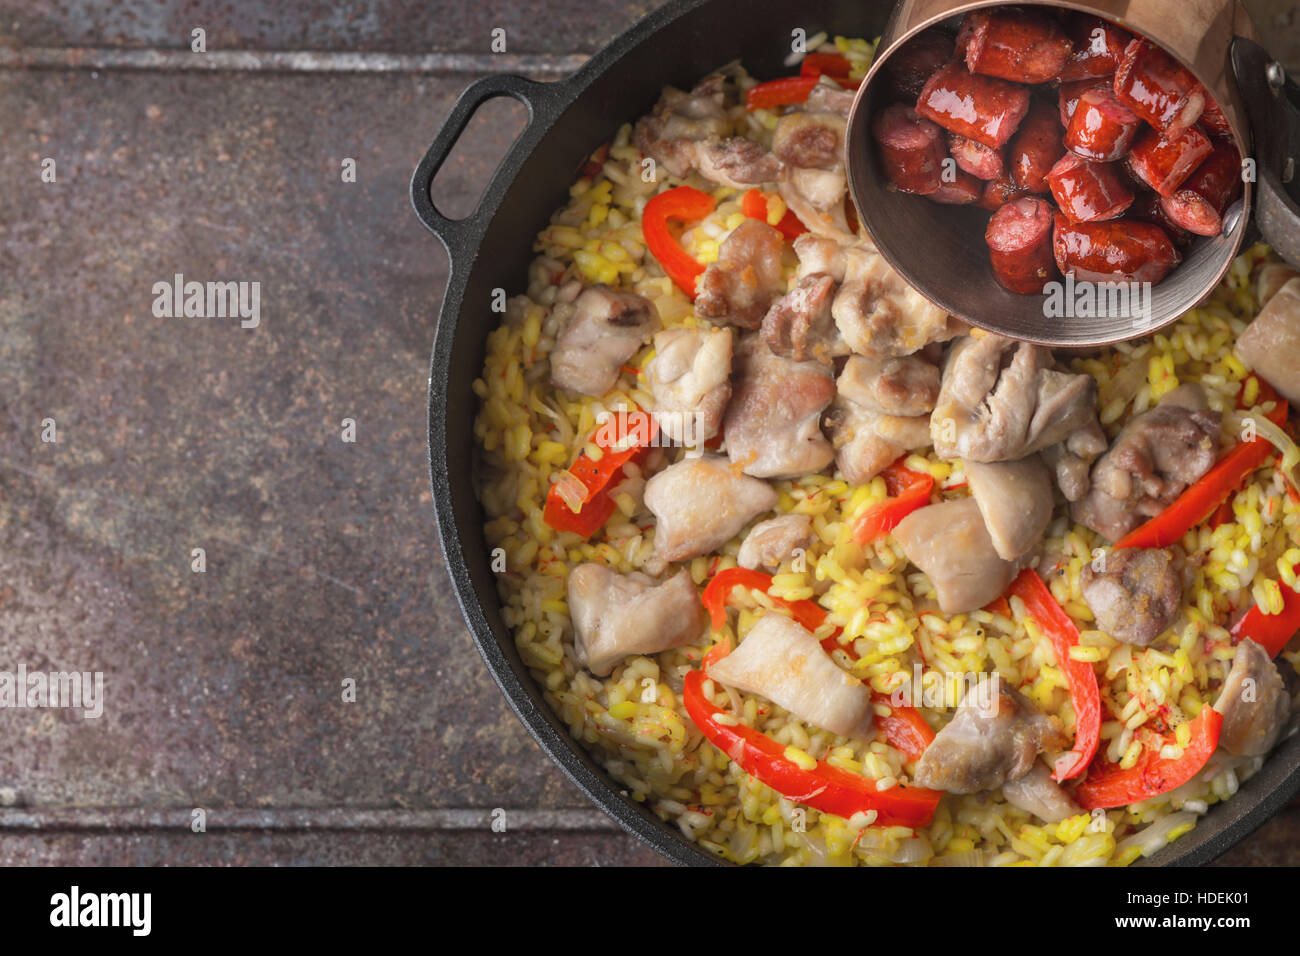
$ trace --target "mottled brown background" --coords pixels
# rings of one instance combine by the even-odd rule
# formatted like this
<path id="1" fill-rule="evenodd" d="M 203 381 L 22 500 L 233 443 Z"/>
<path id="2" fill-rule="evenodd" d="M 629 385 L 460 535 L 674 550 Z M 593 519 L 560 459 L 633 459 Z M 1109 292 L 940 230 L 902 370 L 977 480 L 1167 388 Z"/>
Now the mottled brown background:
<path id="1" fill-rule="evenodd" d="M 654 6 L 626 0 L 315 3 L 297 0 L 119 2 L 0 0 L 0 668 L 104 670 L 107 712 L 98 722 L 61 712 L 0 710 L 0 863 L 654 863 L 659 860 L 596 812 L 525 735 L 490 681 L 460 620 L 435 539 L 425 456 L 425 392 L 428 357 L 447 268 L 443 252 L 409 212 L 406 189 L 410 170 L 462 87 L 486 70 L 561 76 Z M 151 286 L 179 272 L 191 279 L 261 281 L 262 327 L 243 331 L 235 320 L 155 319 Z M 513 135 L 511 110 L 500 109 L 471 135 L 438 186 L 442 195 L 469 194 L 488 174 Z M 1291 808 L 1226 859 L 1237 864 L 1300 861 L 1300 812 Z M 1300 15 L 1293 0 L 1253 0 L 1270 41 L 1289 64 L 1300 65 Z M 488 55 L 492 28 L 506 28 L 510 52 Z M 207 60 L 188 52 L 193 27 L 206 29 Z M 208 833 L 189 832 L 194 807 L 208 811 Z M 39 441 L 43 418 L 57 420 L 58 443 Z M 341 419 L 357 420 L 357 443 L 341 442 Z M 340 182 L 344 157 L 357 160 L 357 183 Z M 57 183 L 40 182 L 43 158 L 57 161 Z M 207 573 L 190 572 L 194 547 L 206 549 Z M 357 702 L 341 702 L 341 681 L 357 681 Z M 490 832 L 493 809 L 506 810 L 506 833 Z"/>

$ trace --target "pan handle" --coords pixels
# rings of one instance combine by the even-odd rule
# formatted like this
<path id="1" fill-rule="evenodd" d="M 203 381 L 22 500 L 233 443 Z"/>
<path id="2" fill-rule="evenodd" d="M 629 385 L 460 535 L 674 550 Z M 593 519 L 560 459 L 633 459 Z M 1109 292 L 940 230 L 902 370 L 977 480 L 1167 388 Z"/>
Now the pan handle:
<path id="1" fill-rule="evenodd" d="M 1266 242 L 1293 266 L 1300 268 L 1300 191 L 1300 87 L 1286 77 L 1285 71 L 1259 44 L 1239 35 L 1232 42 L 1232 59 L 1234 71 L 1251 123 L 1256 164 L 1256 222 Z"/>
<path id="2" fill-rule="evenodd" d="M 547 83 L 533 81 L 519 76 L 502 74 L 483 77 L 467 87 L 459 97 L 414 171 L 411 182 L 411 200 L 415 212 L 421 221 L 443 244 L 455 264 L 470 232 L 475 226 L 485 193 L 475 210 L 462 219 L 451 219 L 437 209 L 431 198 L 432 183 L 477 109 L 489 100 L 504 96 L 511 97 L 524 105 L 528 113 L 527 121 L 506 156 L 524 139 L 539 115 L 550 116 L 563 95 L 560 89 L 566 81 Z"/>

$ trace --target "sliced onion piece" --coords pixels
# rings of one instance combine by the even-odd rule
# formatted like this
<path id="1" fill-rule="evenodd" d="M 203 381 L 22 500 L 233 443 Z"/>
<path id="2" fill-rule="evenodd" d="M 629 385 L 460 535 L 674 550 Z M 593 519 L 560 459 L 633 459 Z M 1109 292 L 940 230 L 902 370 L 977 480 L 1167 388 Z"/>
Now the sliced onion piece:
<path id="1" fill-rule="evenodd" d="M 1180 827 L 1190 824 L 1194 824 L 1198 815 L 1187 810 L 1173 813 L 1154 822 L 1138 832 L 1124 839 L 1117 845 L 1116 856 L 1120 856 L 1132 846 L 1140 846 L 1142 857 L 1148 857 L 1167 845 L 1169 841 L 1169 834 Z"/>

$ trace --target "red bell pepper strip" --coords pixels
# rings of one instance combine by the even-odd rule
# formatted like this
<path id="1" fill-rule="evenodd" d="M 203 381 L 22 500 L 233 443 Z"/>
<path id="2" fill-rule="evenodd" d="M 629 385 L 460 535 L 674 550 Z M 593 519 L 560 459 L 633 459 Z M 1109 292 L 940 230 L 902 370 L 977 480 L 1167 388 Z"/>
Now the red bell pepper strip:
<path id="1" fill-rule="evenodd" d="M 1283 600 L 1283 610 L 1277 615 L 1265 614 L 1256 604 L 1230 630 L 1235 643 L 1248 638 L 1261 645 L 1271 657 L 1276 657 L 1300 630 L 1300 595 L 1280 581 L 1279 585 Z M 1300 565 L 1296 570 L 1300 573 Z"/>
<path id="2" fill-rule="evenodd" d="M 1044 582 L 1032 568 L 1026 568 L 1013 582 L 1009 591 L 1023 601 L 1028 613 L 1051 642 L 1059 665 L 1066 673 L 1072 703 L 1076 717 L 1074 754 L 1076 759 L 1067 772 L 1054 771 L 1053 778 L 1059 782 L 1078 776 L 1086 770 L 1097 751 L 1100 737 L 1101 699 L 1095 672 L 1091 664 L 1070 658 L 1069 650 L 1079 644 L 1079 633 L 1073 622 L 1056 600 Z"/>
<path id="3" fill-rule="evenodd" d="M 983 610 L 1011 619 L 1013 616 L 1010 606 L 1004 595 L 985 606 Z"/>
<path id="4" fill-rule="evenodd" d="M 741 208 L 742 214 L 749 218 L 756 219 L 766 223 L 767 219 L 768 203 L 763 193 L 757 189 L 751 189 L 743 195 Z M 787 240 L 793 240 L 809 230 L 792 210 L 787 209 L 776 227 Z"/>
<path id="5" fill-rule="evenodd" d="M 876 721 L 885 741 L 913 761 L 918 760 L 936 735 L 919 711 L 910 706 L 893 704 L 887 695 L 880 694 L 873 692 L 873 700 L 878 704 L 883 704 L 891 708 L 891 714 L 885 717 L 877 716 Z"/>
<path id="6" fill-rule="evenodd" d="M 647 202 L 642 215 L 642 228 L 648 250 L 678 287 L 694 300 L 696 281 L 706 267 L 684 250 L 669 228 L 669 220 L 690 221 L 702 220 L 716 208 L 716 199 L 690 186 L 680 186 L 656 195 Z"/>
<path id="7" fill-rule="evenodd" d="M 1300 595 L 1290 588 L 1282 585 L 1283 609 L 1278 615 L 1266 614 L 1257 606 L 1251 608 L 1234 626 L 1231 631 L 1235 643 L 1248 638 L 1261 645 L 1271 657 L 1276 657 L 1300 630 Z M 1257 379 L 1259 383 L 1258 403 L 1277 402 L 1275 409 L 1268 417 L 1281 426 L 1286 422 L 1287 406 L 1272 386 L 1262 379 Z M 1292 494 L 1292 489 L 1288 480 L 1287 485 L 1288 495 Z M 1243 387 L 1242 396 L 1247 390 Z"/>
<path id="8" fill-rule="evenodd" d="M 1127 534 L 1115 544 L 1115 548 L 1164 548 L 1178 542 L 1193 528 L 1212 516 L 1223 502 L 1257 469 L 1276 453 L 1275 446 L 1257 435 L 1252 442 L 1240 442 L 1161 513 Z M 1287 402 L 1278 400 L 1274 408 L 1266 417 L 1280 426 L 1286 421 L 1288 410 Z M 1264 400 L 1264 384 L 1261 379 L 1261 400 Z"/>
<path id="9" fill-rule="evenodd" d="M 767 205 L 766 198 L 759 189 L 750 189 L 742 196 L 741 209 L 743 216 L 766 221 Z"/>
<path id="10" fill-rule="evenodd" d="M 703 592 L 702 603 L 708 611 L 713 629 L 720 630 L 726 624 L 726 602 L 733 588 L 737 586 L 768 592 L 772 584 L 772 576 L 762 572 L 739 567 L 734 567 L 720 572 L 711 579 Z M 814 632 L 825 621 L 826 611 L 810 600 L 788 601 L 773 596 L 773 601 L 787 610 L 800 625 Z"/>
<path id="11" fill-rule="evenodd" d="M 854 539 L 860 544 L 866 544 L 887 534 L 912 512 L 929 503 L 930 495 L 935 483 L 932 475 L 913 471 L 904 467 L 905 456 L 892 463 L 882 472 L 890 497 L 885 501 L 869 508 L 855 522 L 853 533 Z"/>
<path id="12" fill-rule="evenodd" d="M 1118 765 L 1098 762 L 1089 769 L 1088 777 L 1075 789 L 1074 798 L 1084 810 L 1126 806 L 1170 791 L 1192 779 L 1206 764 L 1217 746 L 1222 724 L 1222 715 L 1207 703 L 1190 725 L 1191 737 L 1181 756 L 1175 759 L 1159 758 L 1159 748 L 1148 750 L 1135 766 L 1127 770 L 1120 769 Z"/>
<path id="13" fill-rule="evenodd" d="M 723 725 L 714 718 L 718 708 L 703 694 L 705 671 L 695 669 L 684 677 L 683 700 L 687 714 L 708 740 L 747 773 L 791 800 L 817 810 L 847 818 L 859 812 L 876 811 L 875 826 L 893 826 L 924 827 L 930 823 L 942 795 L 939 791 L 896 785 L 884 791 L 877 790 L 875 782 L 821 761 L 813 769 L 805 770 L 785 757 L 785 747 L 758 731 L 745 725 Z"/>
<path id="14" fill-rule="evenodd" d="M 728 655 L 731 650 L 730 638 L 724 638 L 713 646 L 704 656 L 702 662 L 702 666 L 706 671 L 710 666 Z"/>
<path id="15" fill-rule="evenodd" d="M 774 109 L 806 101 L 813 88 L 817 86 L 822 75 L 829 77 L 845 89 L 858 89 L 863 79 L 850 80 L 851 65 L 845 56 L 835 53 L 810 53 L 803 59 L 800 76 L 779 78 L 755 85 L 746 93 L 746 107 L 750 112 L 760 109 Z"/>
<path id="16" fill-rule="evenodd" d="M 889 696 L 872 691 L 874 703 L 887 705 L 891 710 L 889 717 L 878 717 L 877 722 L 885 741 L 913 760 L 917 760 L 936 734 L 918 711 L 910 706 L 893 704 Z M 773 578 L 766 573 L 737 567 L 725 570 L 714 576 L 704 590 L 702 601 L 709 613 L 713 629 L 718 630 L 726 623 L 726 601 L 734 587 L 740 586 L 769 592 Z M 789 601 L 772 596 L 773 601 L 790 612 L 793 619 L 807 630 L 816 631 L 825 621 L 827 611 L 811 600 Z M 838 644 L 839 629 L 820 643 L 828 653 L 838 648 L 856 658 L 852 648 Z M 713 654 L 720 645 L 716 645 L 709 653 Z M 706 666 L 711 660 L 706 656 Z"/>
<path id="17" fill-rule="evenodd" d="M 1244 487 L 1245 480 L 1231 491 L 1215 511 L 1209 520 L 1209 527 L 1213 530 L 1234 520 L 1234 512 L 1232 506 L 1232 502 L 1236 494 Z M 1277 402 L 1281 399 L 1278 394 L 1269 383 L 1252 373 L 1245 381 L 1255 380 L 1258 384 L 1256 403 L 1261 404 L 1271 401 Z M 1245 403 L 1246 387 L 1244 382 L 1237 399 L 1236 406 L 1241 411 L 1248 407 Z M 1288 482 L 1288 492 L 1292 491 Z"/>
<path id="18" fill-rule="evenodd" d="M 587 539 L 601 528 L 616 508 L 616 504 L 609 492 L 628 462 L 645 458 L 658 430 L 657 424 L 651 416 L 639 410 L 614 419 L 614 441 L 607 440 L 607 425 L 602 425 L 592 438 L 604 452 L 597 462 L 583 452 L 568 470 L 581 484 L 583 489 L 576 512 L 555 483 L 550 487 L 543 513 L 545 523 L 556 530 L 574 532 Z M 630 432 L 623 427 L 630 421 L 643 423 Z M 633 439 L 626 448 L 613 449 L 629 437 Z"/>
<path id="19" fill-rule="evenodd" d="M 851 72 L 851 65 L 849 60 L 840 53 L 830 53 L 814 52 L 806 55 L 800 65 L 800 76 L 814 76 L 827 75 L 837 80 L 846 80 Z"/>
<path id="20" fill-rule="evenodd" d="M 1245 396 L 1247 392 L 1247 385 L 1252 379 L 1258 383 L 1255 404 L 1264 404 L 1270 402 L 1281 402 L 1282 400 L 1280 396 L 1270 383 L 1251 372 L 1243 382 L 1243 386 L 1239 392 L 1236 404 L 1237 408 L 1243 410 L 1248 407 L 1245 403 Z"/>
<path id="21" fill-rule="evenodd" d="M 813 75 L 781 78 L 754 85 L 746 94 L 746 107 L 748 111 L 763 109 L 773 109 L 806 101 L 812 90 L 819 82 L 819 76 Z"/>
<path id="22" fill-rule="evenodd" d="M 1222 525 L 1233 521 L 1234 517 L 1234 512 L 1232 506 L 1232 499 L 1237 489 L 1234 489 L 1227 499 L 1216 509 L 1209 521 L 1209 525 L 1212 530 L 1216 529 Z"/>

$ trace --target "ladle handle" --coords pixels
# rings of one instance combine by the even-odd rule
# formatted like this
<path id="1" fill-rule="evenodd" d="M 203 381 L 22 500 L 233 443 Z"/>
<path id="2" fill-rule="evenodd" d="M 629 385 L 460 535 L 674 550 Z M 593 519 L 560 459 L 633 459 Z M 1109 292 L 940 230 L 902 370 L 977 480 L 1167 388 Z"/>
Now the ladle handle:
<path id="1" fill-rule="evenodd" d="M 1249 118 L 1252 131 L 1256 181 L 1256 223 L 1265 241 L 1293 266 L 1300 268 L 1300 101 L 1300 88 L 1286 76 L 1285 70 L 1256 41 L 1238 36 L 1232 42 L 1232 59 L 1235 75 Z"/>

